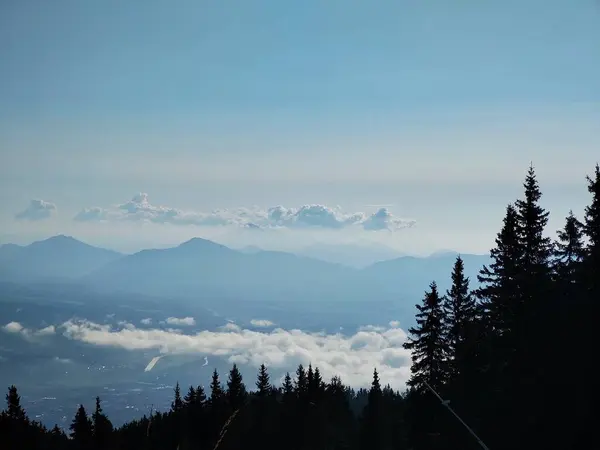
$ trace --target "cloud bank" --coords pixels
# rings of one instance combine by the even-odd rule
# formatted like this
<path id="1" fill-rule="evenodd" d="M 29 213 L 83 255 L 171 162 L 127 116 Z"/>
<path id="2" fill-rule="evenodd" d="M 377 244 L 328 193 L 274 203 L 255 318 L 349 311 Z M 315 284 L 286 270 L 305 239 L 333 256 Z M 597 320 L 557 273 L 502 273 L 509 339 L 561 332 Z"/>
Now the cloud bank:
<path id="1" fill-rule="evenodd" d="M 50 202 L 45 201 L 40 199 L 32 199 L 26 209 L 16 214 L 15 217 L 18 220 L 23 220 L 36 221 L 43 220 L 49 218 L 57 212 L 57 208 L 55 204 Z"/>
<path id="2" fill-rule="evenodd" d="M 250 229 L 289 228 L 294 229 L 319 228 L 336 230 L 351 227 L 358 227 L 368 231 L 377 231 L 384 230 L 393 231 L 414 226 L 416 221 L 396 217 L 386 208 L 380 208 L 373 215 L 361 212 L 349 213 L 345 212 L 339 207 L 334 208 L 318 204 L 304 205 L 297 208 L 289 208 L 282 206 L 275 206 L 267 209 L 253 208 L 220 209 L 209 212 L 184 211 L 170 207 L 151 204 L 146 193 L 139 193 L 128 202 L 109 208 L 94 207 L 83 209 L 73 219 L 80 222 L 111 221 L 144 221 L 161 224 L 207 226 L 235 226 Z"/>
<path id="3" fill-rule="evenodd" d="M 373 368 L 377 368 L 383 381 L 398 389 L 402 389 L 410 373 L 410 353 L 401 347 L 406 339 L 406 333 L 392 323 L 384 327 L 367 327 L 351 335 L 315 333 L 277 328 L 269 332 L 265 332 L 243 329 L 230 322 L 219 331 L 203 331 L 193 334 L 186 334 L 176 330 L 152 329 L 139 329 L 130 325 L 126 327 L 114 327 L 85 320 L 70 320 L 56 327 L 67 338 L 93 345 L 132 350 L 155 350 L 161 354 L 200 354 L 224 357 L 230 362 L 258 367 L 263 363 L 276 370 L 294 370 L 299 363 L 306 365 L 310 363 L 319 367 L 326 379 L 336 375 L 341 376 L 344 382 L 354 387 L 367 387 L 371 384 Z M 5 326 L 13 330 L 22 329 L 19 323 L 14 322 Z"/>
<path id="4" fill-rule="evenodd" d="M 252 319 L 250 322 L 252 326 L 259 328 L 268 328 L 273 326 L 274 324 L 272 321 L 264 319 Z"/>

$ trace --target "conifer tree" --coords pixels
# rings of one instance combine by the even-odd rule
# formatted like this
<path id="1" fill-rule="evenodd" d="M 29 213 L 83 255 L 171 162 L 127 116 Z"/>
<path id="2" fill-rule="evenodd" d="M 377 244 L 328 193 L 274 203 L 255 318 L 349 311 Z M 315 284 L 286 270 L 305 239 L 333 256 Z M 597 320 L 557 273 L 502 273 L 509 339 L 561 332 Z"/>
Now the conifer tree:
<path id="1" fill-rule="evenodd" d="M 218 403 L 222 398 L 224 394 L 223 388 L 220 380 L 219 375 L 216 369 L 214 369 L 210 385 L 211 392 L 210 397 L 211 404 Z"/>
<path id="2" fill-rule="evenodd" d="M 449 376 L 453 377 L 457 375 L 461 368 L 464 350 L 464 346 L 467 338 L 467 334 L 476 316 L 476 305 L 475 300 L 469 290 L 469 280 L 464 273 L 464 263 L 459 254 L 456 259 L 451 276 L 452 280 L 452 286 L 446 293 L 443 300 L 444 322 L 444 328 L 446 344 L 448 369 Z"/>
<path id="3" fill-rule="evenodd" d="M 271 387 L 270 378 L 266 366 L 263 362 L 260 367 L 256 383 L 257 391 L 258 396 L 264 399 L 265 398 L 270 395 Z"/>
<path id="4" fill-rule="evenodd" d="M 291 402 L 294 397 L 294 387 L 291 376 L 290 376 L 289 372 L 286 372 L 283 383 L 282 387 L 283 395 L 283 401 L 288 404 L 291 403 Z"/>
<path id="5" fill-rule="evenodd" d="M 242 406 L 246 399 L 247 394 L 245 385 L 244 385 L 242 376 L 236 364 L 233 364 L 233 366 L 229 373 L 229 377 L 227 383 L 227 390 L 226 394 L 229 406 L 234 411 L 238 409 Z"/>
<path id="6" fill-rule="evenodd" d="M 189 406 L 195 404 L 197 395 L 196 390 L 193 385 L 190 385 L 190 386 L 187 393 L 184 397 L 183 401 L 185 406 Z"/>
<path id="7" fill-rule="evenodd" d="M 112 424 L 101 408 L 101 402 L 99 397 L 96 397 L 95 411 L 92 415 L 92 425 L 94 440 L 97 449 L 104 449 L 109 447 L 110 440 L 113 429 Z"/>
<path id="8" fill-rule="evenodd" d="M 583 224 L 583 232 L 587 240 L 585 263 L 585 268 L 586 282 L 588 286 L 588 290 L 597 305 L 600 294 L 600 165 L 595 165 L 595 177 L 586 177 L 588 184 L 588 191 L 592 197 L 591 203 L 585 208 L 585 212 Z"/>
<path id="9" fill-rule="evenodd" d="M 555 244 L 554 257 L 554 270 L 555 278 L 564 290 L 569 285 L 576 283 L 581 263 L 585 256 L 585 250 L 583 242 L 583 225 L 575 216 L 571 210 L 565 221 L 564 229 L 557 231 L 557 240 Z"/>
<path id="10" fill-rule="evenodd" d="M 403 345 L 405 349 L 410 350 L 412 355 L 411 377 L 408 382 L 409 386 L 424 390 L 424 380 L 435 389 L 443 385 L 447 378 L 444 368 L 444 360 L 446 353 L 445 338 L 444 334 L 442 303 L 435 280 L 430 285 L 430 290 L 425 293 L 422 305 L 416 305 L 418 312 L 416 316 L 417 326 L 409 328 L 409 338 Z"/>
<path id="11" fill-rule="evenodd" d="M 374 369 L 372 383 L 368 393 L 368 402 L 362 413 L 361 424 L 361 430 L 360 449 L 369 450 L 375 450 L 384 448 L 384 440 L 381 426 L 383 421 L 382 415 L 383 411 L 382 391 L 378 374 L 376 369 Z"/>
<path id="12" fill-rule="evenodd" d="M 481 303 L 482 317 L 494 337 L 506 335 L 514 329 L 514 323 L 520 309 L 520 301 L 518 280 L 520 275 L 520 263 L 522 255 L 518 232 L 518 219 L 517 212 L 513 205 L 508 205 L 501 230 L 498 234 L 495 241 L 496 245 L 490 252 L 491 262 L 489 266 L 483 266 L 478 276 L 478 280 L 482 285 L 475 292 Z"/>
<path id="13" fill-rule="evenodd" d="M 88 417 L 85 409 L 83 405 L 80 405 L 70 426 L 71 431 L 70 436 L 77 449 L 87 449 L 91 448 L 93 440 L 93 426 L 91 421 Z"/>
<path id="14" fill-rule="evenodd" d="M 180 411 L 183 407 L 183 402 L 181 396 L 180 387 L 178 381 L 174 389 L 174 399 L 171 405 L 171 411 L 176 412 Z"/>
<path id="15" fill-rule="evenodd" d="M 25 421 L 26 417 L 25 411 L 21 405 L 21 399 L 19 394 L 15 385 L 11 385 L 8 390 L 6 397 L 7 407 L 7 414 L 11 419 L 21 421 Z"/>
<path id="16" fill-rule="evenodd" d="M 297 398 L 304 398 L 308 390 L 308 384 L 306 372 L 302 364 L 299 364 L 296 371 L 295 387 Z"/>

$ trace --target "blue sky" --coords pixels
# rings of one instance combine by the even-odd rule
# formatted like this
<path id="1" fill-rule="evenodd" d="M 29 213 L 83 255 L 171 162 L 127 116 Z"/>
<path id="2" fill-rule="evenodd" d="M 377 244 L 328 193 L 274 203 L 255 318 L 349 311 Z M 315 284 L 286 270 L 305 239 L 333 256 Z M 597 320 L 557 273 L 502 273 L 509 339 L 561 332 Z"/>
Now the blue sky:
<path id="1" fill-rule="evenodd" d="M 420 249 L 449 248 L 475 251 L 490 248 L 505 205 L 520 193 L 520 183 L 530 160 L 536 164 L 556 229 L 570 207 L 579 212 L 587 202 L 584 178 L 600 155 L 600 4 L 594 0 L 416 1 L 305 0 L 301 2 L 263 1 L 115 1 L 4 1 L 0 6 L 0 223 L 7 241 L 65 232 L 91 240 L 111 236 L 116 246 L 141 231 L 118 223 L 91 224 L 72 220 L 81 209 L 125 204 L 138 192 L 148 192 L 151 204 L 201 213 L 216 208 L 288 206 L 294 209 L 305 204 L 341 205 L 345 211 L 374 213 L 372 204 L 386 204 L 393 215 L 418 221 L 409 242 Z M 217 231 L 191 225 L 170 228 L 155 224 L 144 229 L 145 242 L 163 242 Z M 47 216 L 30 222 L 14 219 L 35 198 L 57 206 Z M 407 245 L 402 230 L 376 237 L 397 246 Z"/>

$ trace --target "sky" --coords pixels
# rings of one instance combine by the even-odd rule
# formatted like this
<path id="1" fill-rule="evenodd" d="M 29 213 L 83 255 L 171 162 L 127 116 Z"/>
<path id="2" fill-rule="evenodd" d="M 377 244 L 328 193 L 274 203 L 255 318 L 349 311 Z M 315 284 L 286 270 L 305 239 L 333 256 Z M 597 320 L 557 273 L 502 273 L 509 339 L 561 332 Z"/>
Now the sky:
<path id="1" fill-rule="evenodd" d="M 442 249 L 481 253 L 492 248 L 506 205 L 521 195 L 521 184 L 530 163 L 535 165 L 544 195 L 542 204 L 551 210 L 549 233 L 560 227 L 570 208 L 580 215 L 588 201 L 585 179 L 600 159 L 600 7 L 597 0 L 444 1 L 440 0 L 345 0 L 165 1 L 7 0 L 0 3 L 0 242 L 25 243 L 57 234 L 69 234 L 89 242 L 124 251 L 172 245 L 198 235 L 230 244 L 288 248 L 316 241 L 388 245 L 401 251 L 426 253 Z"/>

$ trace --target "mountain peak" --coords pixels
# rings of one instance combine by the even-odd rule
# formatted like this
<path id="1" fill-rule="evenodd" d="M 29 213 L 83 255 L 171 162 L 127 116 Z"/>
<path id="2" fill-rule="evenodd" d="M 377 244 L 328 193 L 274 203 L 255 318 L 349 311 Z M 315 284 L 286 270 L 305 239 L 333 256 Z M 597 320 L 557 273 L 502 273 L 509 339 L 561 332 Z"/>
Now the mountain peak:
<path id="1" fill-rule="evenodd" d="M 180 244 L 177 248 L 181 249 L 194 251 L 205 250 L 228 249 L 228 247 L 218 243 L 199 237 L 195 237 L 191 239 Z"/>

